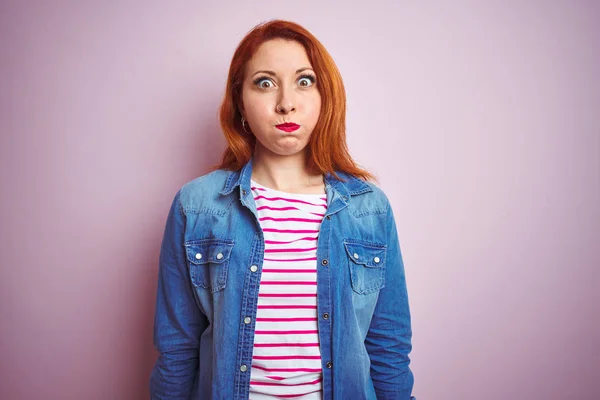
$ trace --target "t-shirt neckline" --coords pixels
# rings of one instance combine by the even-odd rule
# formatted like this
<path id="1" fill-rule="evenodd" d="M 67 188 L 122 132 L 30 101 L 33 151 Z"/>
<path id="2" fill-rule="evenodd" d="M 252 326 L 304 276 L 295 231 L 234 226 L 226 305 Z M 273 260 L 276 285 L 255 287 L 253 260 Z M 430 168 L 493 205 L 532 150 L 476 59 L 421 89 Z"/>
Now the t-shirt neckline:
<path id="1" fill-rule="evenodd" d="M 326 193 L 317 194 L 297 193 L 293 193 L 276 190 L 262 185 L 251 179 L 251 185 L 258 188 L 263 189 L 268 192 L 278 193 L 283 195 L 290 196 L 311 197 L 311 198 L 322 197 L 326 195 Z"/>

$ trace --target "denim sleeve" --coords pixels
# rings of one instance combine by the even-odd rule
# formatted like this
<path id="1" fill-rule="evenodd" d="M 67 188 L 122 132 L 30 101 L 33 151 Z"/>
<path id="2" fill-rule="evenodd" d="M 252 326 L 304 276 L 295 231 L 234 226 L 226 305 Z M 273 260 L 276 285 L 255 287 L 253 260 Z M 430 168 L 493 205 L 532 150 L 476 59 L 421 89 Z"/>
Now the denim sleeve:
<path id="1" fill-rule="evenodd" d="M 387 216 L 387 231 L 388 245 L 386 257 L 386 268 L 385 285 L 380 291 L 378 300 L 365 342 L 371 361 L 371 376 L 378 400 L 410 400 L 414 381 L 413 373 L 409 367 L 410 361 L 409 354 L 412 349 L 411 339 L 412 335 L 411 322 L 404 267 L 393 212 L 390 205 Z"/>
<path id="2" fill-rule="evenodd" d="M 185 217 L 180 201 L 180 193 L 178 192 L 172 203 L 164 232 L 159 259 L 158 283 L 153 336 L 155 348 L 159 351 L 159 356 L 153 369 L 150 380 L 150 389 L 151 399 L 189 399 L 192 393 L 199 362 L 199 339 L 207 324 L 206 319 L 198 307 L 187 270 L 187 259 L 184 245 Z"/>

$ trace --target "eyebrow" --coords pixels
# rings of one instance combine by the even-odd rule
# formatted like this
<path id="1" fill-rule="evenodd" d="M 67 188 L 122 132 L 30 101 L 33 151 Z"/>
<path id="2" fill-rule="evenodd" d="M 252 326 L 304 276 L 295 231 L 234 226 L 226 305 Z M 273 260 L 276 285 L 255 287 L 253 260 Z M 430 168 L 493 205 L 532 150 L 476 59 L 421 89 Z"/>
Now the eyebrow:
<path id="1" fill-rule="evenodd" d="M 265 70 L 262 70 L 258 71 L 251 76 L 253 76 L 258 74 L 261 73 L 267 74 L 272 76 L 276 76 L 276 73 L 272 71 Z M 306 67 L 296 70 L 296 74 L 298 74 L 306 70 L 312 70 L 312 68 Z"/>

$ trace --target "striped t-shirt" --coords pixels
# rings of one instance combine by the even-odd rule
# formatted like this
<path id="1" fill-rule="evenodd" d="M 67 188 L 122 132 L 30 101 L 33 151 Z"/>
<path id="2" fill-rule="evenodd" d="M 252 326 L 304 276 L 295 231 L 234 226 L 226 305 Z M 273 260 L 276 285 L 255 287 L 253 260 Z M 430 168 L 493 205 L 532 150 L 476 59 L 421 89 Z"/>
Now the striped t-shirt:
<path id="1" fill-rule="evenodd" d="M 326 194 L 293 194 L 270 189 L 251 180 L 251 187 L 265 241 L 265 253 L 259 291 L 250 385 L 250 400 L 281 398 L 302 399 L 322 399 L 322 373 L 317 320 L 317 261 L 316 254 L 318 233 L 327 207 Z"/>

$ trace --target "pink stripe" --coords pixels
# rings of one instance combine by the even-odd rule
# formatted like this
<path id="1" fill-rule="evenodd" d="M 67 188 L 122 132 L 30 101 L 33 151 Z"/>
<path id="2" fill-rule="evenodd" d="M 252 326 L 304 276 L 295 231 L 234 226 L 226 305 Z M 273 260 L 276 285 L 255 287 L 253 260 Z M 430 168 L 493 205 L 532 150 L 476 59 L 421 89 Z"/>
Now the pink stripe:
<path id="1" fill-rule="evenodd" d="M 261 210 L 266 209 L 278 211 L 295 210 L 301 210 L 296 207 L 277 207 L 265 206 L 261 206 L 257 208 L 257 210 Z"/>
<path id="2" fill-rule="evenodd" d="M 315 273 L 318 271 L 315 269 L 308 270 L 300 269 L 273 269 L 267 268 L 262 270 L 263 274 L 264 272 L 271 273 Z"/>
<path id="3" fill-rule="evenodd" d="M 263 188 L 259 188 L 257 187 L 251 186 L 251 189 L 256 190 L 262 191 L 266 191 L 267 190 Z"/>
<path id="4" fill-rule="evenodd" d="M 283 241 L 265 240 L 264 243 L 267 244 L 287 244 L 299 241 L 315 241 L 318 239 L 318 235 L 317 237 L 305 237 L 289 241 Z"/>
<path id="5" fill-rule="evenodd" d="M 258 322 L 291 322 L 312 321 L 317 321 L 317 318 L 304 317 L 292 318 L 275 318 L 257 317 L 256 320 Z"/>
<path id="6" fill-rule="evenodd" d="M 318 333 L 318 330 L 285 330 L 281 331 L 265 330 L 257 330 L 256 329 L 255 334 L 275 335 L 302 334 L 313 334 Z"/>
<path id="7" fill-rule="evenodd" d="M 319 223 L 322 221 L 318 219 L 294 218 L 287 218 L 267 217 L 263 217 L 258 219 L 260 220 L 258 221 L 279 221 L 286 222 L 284 221 L 301 222 L 312 222 Z"/>
<path id="8" fill-rule="evenodd" d="M 264 305 L 258 305 L 257 308 L 260 309 L 317 309 L 317 305 Z"/>
<path id="9" fill-rule="evenodd" d="M 276 253 L 295 252 L 302 252 L 313 251 L 317 249 L 317 247 L 312 247 L 314 248 L 295 248 L 275 249 L 265 249 L 265 253 Z"/>
<path id="10" fill-rule="evenodd" d="M 261 281 L 260 284 L 273 285 L 317 285 L 317 282 L 313 281 Z"/>
<path id="11" fill-rule="evenodd" d="M 319 233 L 319 230 L 283 230 L 272 228 L 263 228 L 263 232 L 268 232 L 287 233 Z"/>
<path id="12" fill-rule="evenodd" d="M 300 394 L 299 394 L 281 395 L 283 394 L 277 395 L 277 397 L 282 398 L 294 398 L 304 396 L 312 393 L 316 393 L 322 391 L 320 390 L 317 390 L 308 392 Z"/>
<path id="13" fill-rule="evenodd" d="M 322 356 L 316 355 L 318 356 L 296 355 L 291 355 L 287 356 L 253 356 L 252 359 L 261 360 L 285 360 L 304 359 L 311 359 L 320 360 Z"/>
<path id="14" fill-rule="evenodd" d="M 275 297 L 279 298 L 284 297 L 317 297 L 317 293 L 311 294 L 294 294 L 284 293 L 280 294 L 268 293 L 270 294 L 262 293 L 264 294 L 259 294 L 259 297 L 264 297 L 262 298 L 269 297 Z"/>
<path id="15" fill-rule="evenodd" d="M 323 217 L 326 215 L 323 213 L 317 213 L 311 212 L 310 214 L 311 214 L 318 216 Z"/>
<path id="16" fill-rule="evenodd" d="M 265 261 L 288 262 L 301 261 L 308 261 L 317 260 L 317 258 L 316 257 L 312 257 L 310 258 L 291 259 L 272 259 L 264 258 Z"/>
<path id="17" fill-rule="evenodd" d="M 270 386 L 295 386 L 312 385 L 316 384 L 322 381 L 322 378 L 319 378 L 315 380 L 310 382 L 293 384 L 286 384 L 279 382 L 264 382 L 252 381 L 249 383 L 253 385 Z"/>
<path id="18" fill-rule="evenodd" d="M 262 343 L 256 344 L 255 342 L 254 347 L 318 347 L 320 343 Z"/>
<path id="19" fill-rule="evenodd" d="M 319 372 L 323 370 L 320 368 L 268 368 L 260 366 L 254 365 L 252 365 L 252 368 L 254 368 L 262 370 L 269 372 Z"/>
<path id="20" fill-rule="evenodd" d="M 317 204 L 301 200 L 284 198 L 282 197 L 273 197 L 271 198 L 264 196 L 261 195 L 254 198 L 255 201 L 259 199 L 264 199 L 268 201 L 275 201 L 280 200 L 293 203 L 299 203 L 311 205 L 316 206 L 321 206 L 327 208 L 327 204 Z"/>
<path id="21" fill-rule="evenodd" d="M 267 378 L 275 380 L 279 380 L 280 381 L 286 379 L 285 377 L 277 376 L 264 376 Z"/>

